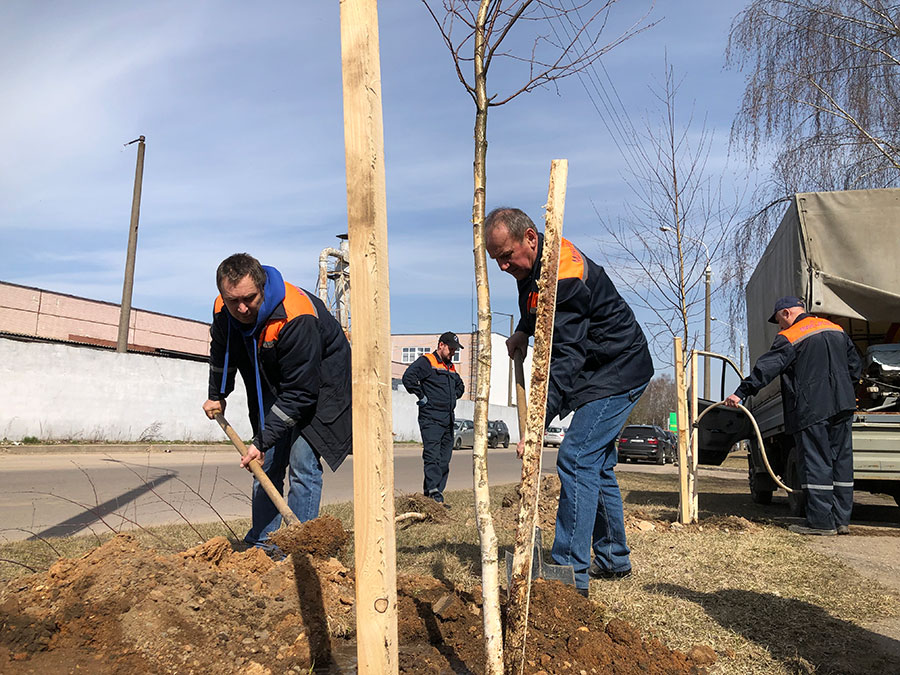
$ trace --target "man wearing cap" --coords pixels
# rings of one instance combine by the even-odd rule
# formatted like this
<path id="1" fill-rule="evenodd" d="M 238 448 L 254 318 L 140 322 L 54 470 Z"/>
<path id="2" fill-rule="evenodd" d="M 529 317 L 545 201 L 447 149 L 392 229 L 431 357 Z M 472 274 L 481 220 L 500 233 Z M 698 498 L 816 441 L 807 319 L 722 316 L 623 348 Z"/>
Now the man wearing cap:
<path id="1" fill-rule="evenodd" d="M 455 403 L 464 393 L 465 387 L 452 362 L 454 354 L 462 348 L 455 333 L 447 331 L 440 336 L 436 350 L 421 356 L 408 367 L 401 380 L 406 389 L 417 397 L 419 406 L 418 421 L 423 442 L 424 494 L 439 503 L 444 504 L 443 492 L 447 484 L 453 441 Z"/>
<path id="2" fill-rule="evenodd" d="M 552 554 L 554 563 L 573 566 L 577 590 L 587 596 L 590 577 L 617 580 L 631 575 L 630 549 L 627 544 L 621 495 L 614 471 L 617 460 L 615 441 L 629 414 L 655 372 L 646 339 L 630 307 L 619 294 L 604 269 L 564 238 L 561 244 L 545 424 L 575 411 L 560 448 L 556 464 L 561 486 Z M 521 319 L 506 345 L 511 358 L 527 349 L 529 337 L 534 335 L 544 239 L 526 213 L 518 209 L 502 207 L 491 211 L 484 223 L 486 250 L 502 270 L 516 278 Z"/>
<path id="3" fill-rule="evenodd" d="M 807 313 L 801 299 L 789 295 L 778 300 L 769 321 L 781 328 L 770 349 L 758 359 L 751 373 L 725 401 L 726 406 L 736 407 L 746 397 L 757 393 L 780 374 L 786 432 L 793 434 L 798 451 L 799 475 L 806 498 L 806 525 L 790 525 L 791 532 L 808 535 L 848 534 L 853 498 L 852 419 L 856 408 L 855 383 L 861 373 L 861 360 L 852 341 L 839 325 Z"/>

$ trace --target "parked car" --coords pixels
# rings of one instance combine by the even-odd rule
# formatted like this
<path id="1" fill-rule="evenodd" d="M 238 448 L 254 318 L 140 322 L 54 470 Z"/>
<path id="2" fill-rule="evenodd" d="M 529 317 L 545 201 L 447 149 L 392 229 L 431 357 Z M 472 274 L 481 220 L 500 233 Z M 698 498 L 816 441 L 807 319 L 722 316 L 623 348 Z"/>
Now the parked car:
<path id="1" fill-rule="evenodd" d="M 488 421 L 488 447 L 495 448 L 501 445 L 505 448 L 509 447 L 510 439 L 509 430 L 504 420 Z"/>
<path id="2" fill-rule="evenodd" d="M 674 462 L 674 449 L 668 433 L 656 425 L 629 425 L 624 428 L 618 440 L 618 456 L 625 461 L 650 461 L 660 465 L 665 464 L 671 457 Z"/>
<path id="3" fill-rule="evenodd" d="M 666 431 L 669 440 L 671 453 L 669 457 L 667 457 L 667 461 L 673 464 L 677 464 L 678 458 L 678 438 L 676 433 L 670 431 Z"/>
<path id="4" fill-rule="evenodd" d="M 559 447 L 564 439 L 566 429 L 562 427 L 550 426 L 545 431 L 543 442 L 544 446 L 554 446 Z"/>
<path id="5" fill-rule="evenodd" d="M 454 434 L 453 449 L 457 450 L 463 447 L 474 447 L 474 424 L 472 420 L 457 419 L 454 424 Z"/>

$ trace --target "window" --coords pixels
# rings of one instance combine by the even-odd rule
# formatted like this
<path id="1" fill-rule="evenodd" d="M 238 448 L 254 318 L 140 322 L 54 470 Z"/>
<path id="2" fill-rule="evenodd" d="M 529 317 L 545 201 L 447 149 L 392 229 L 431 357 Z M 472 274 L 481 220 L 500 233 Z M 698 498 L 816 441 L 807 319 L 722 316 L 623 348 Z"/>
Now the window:
<path id="1" fill-rule="evenodd" d="M 420 356 L 427 353 L 430 353 L 433 349 L 426 347 L 402 347 L 401 362 L 405 364 L 409 364 L 415 361 Z M 461 363 L 461 356 L 459 351 L 457 351 L 452 358 L 452 362 L 456 364 Z"/>
<path id="2" fill-rule="evenodd" d="M 402 347 L 402 363 L 412 363 L 420 356 L 431 351 L 431 350 L 426 347 Z"/>

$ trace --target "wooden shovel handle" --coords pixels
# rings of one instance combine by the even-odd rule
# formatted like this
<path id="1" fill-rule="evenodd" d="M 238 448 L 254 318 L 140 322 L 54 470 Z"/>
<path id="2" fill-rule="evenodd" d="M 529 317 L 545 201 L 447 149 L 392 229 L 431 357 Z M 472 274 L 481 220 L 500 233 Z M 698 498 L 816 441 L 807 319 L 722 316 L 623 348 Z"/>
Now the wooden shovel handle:
<path id="1" fill-rule="evenodd" d="M 290 509 L 282 496 L 269 479 L 258 460 L 253 459 L 248 465 L 251 471 L 286 522 L 290 525 L 300 523 L 299 519 Z M 237 433 L 224 417 L 222 413 L 215 413 L 214 418 L 240 453 L 242 457 L 247 455 L 248 449 Z"/>
<path id="2" fill-rule="evenodd" d="M 520 439 L 525 438 L 527 415 L 527 407 L 523 359 L 521 352 L 516 352 L 514 359 L 514 368 L 516 384 L 517 413 Z"/>

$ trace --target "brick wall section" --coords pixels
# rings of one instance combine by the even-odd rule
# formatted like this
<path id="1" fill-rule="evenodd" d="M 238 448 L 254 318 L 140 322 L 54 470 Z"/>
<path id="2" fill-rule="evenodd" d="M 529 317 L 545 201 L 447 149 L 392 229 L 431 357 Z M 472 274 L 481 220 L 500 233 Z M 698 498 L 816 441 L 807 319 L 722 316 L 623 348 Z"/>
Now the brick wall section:
<path id="1" fill-rule="evenodd" d="M 119 305 L 39 289 L 0 282 L 0 332 L 57 340 L 116 345 L 120 309 Z M 209 324 L 202 322 L 132 308 L 128 339 L 129 346 L 142 350 L 167 350 L 204 356 L 208 355 Z"/>

